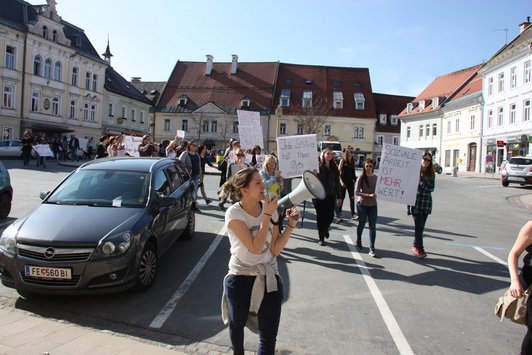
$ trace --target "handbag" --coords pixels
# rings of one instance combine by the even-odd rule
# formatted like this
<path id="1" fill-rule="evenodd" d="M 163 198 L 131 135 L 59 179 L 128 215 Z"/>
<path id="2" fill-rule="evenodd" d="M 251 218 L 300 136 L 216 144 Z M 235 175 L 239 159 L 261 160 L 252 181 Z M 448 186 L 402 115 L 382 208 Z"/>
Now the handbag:
<path id="1" fill-rule="evenodd" d="M 227 161 L 228 160 L 225 159 L 221 160 L 218 164 L 217 170 L 218 169 L 220 171 L 226 171 L 227 169 Z"/>
<path id="2" fill-rule="evenodd" d="M 516 298 L 512 296 L 508 289 L 499 299 L 495 307 L 495 314 L 499 317 L 501 322 L 505 317 L 514 322 L 520 324 L 527 325 L 528 321 L 527 312 L 527 307 L 530 294 L 531 287 L 529 287 L 524 293 L 522 298 Z"/>

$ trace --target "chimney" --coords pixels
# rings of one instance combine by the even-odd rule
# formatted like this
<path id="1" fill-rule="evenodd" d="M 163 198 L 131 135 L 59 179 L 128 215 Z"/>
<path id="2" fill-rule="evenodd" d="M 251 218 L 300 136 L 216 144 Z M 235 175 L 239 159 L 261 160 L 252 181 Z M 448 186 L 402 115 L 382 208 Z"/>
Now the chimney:
<path id="1" fill-rule="evenodd" d="M 213 66 L 213 56 L 211 55 L 206 55 L 207 60 L 206 63 L 206 67 L 205 74 L 206 76 L 211 74 Z"/>
<path id="2" fill-rule="evenodd" d="M 524 22 L 519 25 L 520 31 L 521 34 L 531 23 L 530 20 L 530 16 L 527 16 L 527 18 L 526 22 Z"/>
<path id="3" fill-rule="evenodd" d="M 232 55 L 231 73 L 232 74 L 236 74 L 237 72 L 237 68 L 238 56 L 235 54 Z"/>

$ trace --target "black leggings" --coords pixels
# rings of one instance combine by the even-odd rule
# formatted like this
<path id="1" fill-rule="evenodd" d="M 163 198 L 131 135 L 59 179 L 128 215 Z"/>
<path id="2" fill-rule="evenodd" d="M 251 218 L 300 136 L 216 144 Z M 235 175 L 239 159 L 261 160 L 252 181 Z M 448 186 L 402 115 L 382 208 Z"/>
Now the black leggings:
<path id="1" fill-rule="evenodd" d="M 349 194 L 350 204 L 350 210 L 352 215 L 356 214 L 355 213 L 355 199 L 354 188 L 354 184 L 346 184 L 346 187 L 342 187 L 341 190 L 341 199 L 342 203 L 339 208 L 339 211 L 342 212 L 342 208 L 344 200 L 345 200 L 346 192 L 350 193 Z"/>

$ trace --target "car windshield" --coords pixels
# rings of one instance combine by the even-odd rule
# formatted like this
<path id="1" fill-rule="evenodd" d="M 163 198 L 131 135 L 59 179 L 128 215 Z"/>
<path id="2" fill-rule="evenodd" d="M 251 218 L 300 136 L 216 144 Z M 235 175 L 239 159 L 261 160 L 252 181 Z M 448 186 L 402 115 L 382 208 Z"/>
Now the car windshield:
<path id="1" fill-rule="evenodd" d="M 329 146 L 331 147 L 333 151 L 339 151 L 343 150 L 341 148 L 341 144 L 337 143 L 328 143 L 323 147 L 325 148 Z"/>
<path id="2" fill-rule="evenodd" d="M 512 158 L 509 160 L 509 164 L 518 165 L 532 165 L 532 159 L 530 158 L 525 158 L 521 157 L 519 158 L 515 157 L 517 158 Z"/>
<path id="3" fill-rule="evenodd" d="M 60 185 L 58 189 L 47 199 L 46 203 L 77 205 L 83 205 L 103 207 L 124 207 L 137 208 L 144 207 L 147 201 L 149 182 L 149 174 L 144 172 L 126 171 L 102 170 L 87 170 L 89 169 L 76 172 Z"/>

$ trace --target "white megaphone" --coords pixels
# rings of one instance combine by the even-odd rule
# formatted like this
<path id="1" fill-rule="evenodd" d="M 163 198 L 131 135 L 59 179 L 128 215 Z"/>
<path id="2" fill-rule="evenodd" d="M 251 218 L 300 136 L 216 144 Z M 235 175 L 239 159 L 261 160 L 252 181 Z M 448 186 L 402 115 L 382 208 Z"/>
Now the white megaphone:
<path id="1" fill-rule="evenodd" d="M 291 192 L 287 195 L 282 198 L 278 201 L 278 207 L 283 206 L 287 208 L 298 205 L 301 202 L 308 199 L 314 198 L 322 200 L 326 197 L 326 193 L 322 183 L 316 175 L 310 170 L 303 171 L 302 179 L 298 186 Z"/>

